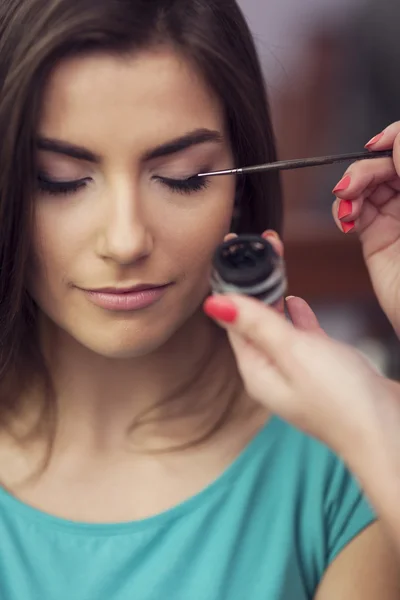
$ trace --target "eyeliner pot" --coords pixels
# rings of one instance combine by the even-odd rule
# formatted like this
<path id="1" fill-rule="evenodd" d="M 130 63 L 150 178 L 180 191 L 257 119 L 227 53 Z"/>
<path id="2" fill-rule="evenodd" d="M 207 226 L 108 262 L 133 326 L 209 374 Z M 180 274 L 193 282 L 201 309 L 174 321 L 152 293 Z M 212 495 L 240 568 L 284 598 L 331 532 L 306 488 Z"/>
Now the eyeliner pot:
<path id="1" fill-rule="evenodd" d="M 219 246 L 214 256 L 211 280 L 212 293 L 217 294 L 241 294 L 255 298 L 269 305 L 273 306 L 279 302 L 285 294 L 287 287 L 285 264 L 283 260 L 275 251 L 272 245 L 266 240 L 260 236 L 254 235 L 241 235 L 236 238 L 228 241 Z"/>

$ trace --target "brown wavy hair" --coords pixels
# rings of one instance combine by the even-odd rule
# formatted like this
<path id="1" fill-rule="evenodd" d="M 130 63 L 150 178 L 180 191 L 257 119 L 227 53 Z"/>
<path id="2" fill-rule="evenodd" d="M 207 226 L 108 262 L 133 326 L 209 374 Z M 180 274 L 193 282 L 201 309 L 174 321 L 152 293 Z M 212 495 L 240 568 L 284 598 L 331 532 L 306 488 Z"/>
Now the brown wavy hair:
<path id="1" fill-rule="evenodd" d="M 51 392 L 51 382 L 38 344 L 35 327 L 36 309 L 25 287 L 29 258 L 36 171 L 35 164 L 35 136 L 44 85 L 58 62 L 64 58 L 94 52 L 123 54 L 158 45 L 171 45 L 194 65 L 216 93 L 224 107 L 236 164 L 241 166 L 276 160 L 276 152 L 264 81 L 251 33 L 235 0 L 1 0 L 0 9 L 0 427 L 11 427 L 25 389 L 37 380 L 44 384 L 43 405 L 37 426 L 48 431 L 55 414 L 55 399 Z M 243 180 L 241 209 L 235 232 L 259 233 L 268 228 L 281 230 L 282 208 L 279 177 L 277 173 L 255 175 Z"/>

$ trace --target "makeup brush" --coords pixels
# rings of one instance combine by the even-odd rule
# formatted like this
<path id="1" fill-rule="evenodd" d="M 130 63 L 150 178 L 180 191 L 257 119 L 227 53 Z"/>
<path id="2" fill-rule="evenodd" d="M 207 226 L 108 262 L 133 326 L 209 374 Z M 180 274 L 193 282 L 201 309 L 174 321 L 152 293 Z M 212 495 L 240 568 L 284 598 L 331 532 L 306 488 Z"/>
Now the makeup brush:
<path id="1" fill-rule="evenodd" d="M 378 151 L 372 152 L 366 151 L 359 153 L 353 153 L 303 159 L 282 161 L 246 167 L 203 173 L 190 177 L 191 180 L 194 177 L 206 177 L 237 174 L 240 175 L 279 170 L 288 170 L 319 166 L 349 161 L 353 161 L 369 159 L 373 159 L 393 156 L 393 150 L 387 150 L 385 151 Z"/>

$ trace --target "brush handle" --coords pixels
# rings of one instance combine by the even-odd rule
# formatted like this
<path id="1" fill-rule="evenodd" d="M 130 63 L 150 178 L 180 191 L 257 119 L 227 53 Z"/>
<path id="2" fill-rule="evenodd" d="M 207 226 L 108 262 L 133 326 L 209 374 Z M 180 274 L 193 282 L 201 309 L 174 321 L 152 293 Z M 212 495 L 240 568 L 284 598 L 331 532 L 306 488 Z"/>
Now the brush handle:
<path id="1" fill-rule="evenodd" d="M 309 167 L 326 165 L 351 161 L 366 160 L 389 157 L 393 157 L 393 150 L 388 150 L 384 151 L 377 151 L 373 152 L 365 151 L 358 153 L 352 153 L 329 156 L 282 161 L 247 167 L 198 174 L 197 177 L 206 177 L 222 175 L 228 175 L 232 174 L 243 175 L 260 172 L 264 172 L 280 170 L 291 170 L 305 168 Z"/>
<path id="2" fill-rule="evenodd" d="M 297 160 L 282 161 L 274 163 L 245 168 L 241 170 L 242 174 L 276 170 L 288 170 L 333 164 L 349 161 L 366 160 L 393 156 L 393 150 L 387 150 L 389 151 L 353 153 L 329 156 L 312 158 Z"/>

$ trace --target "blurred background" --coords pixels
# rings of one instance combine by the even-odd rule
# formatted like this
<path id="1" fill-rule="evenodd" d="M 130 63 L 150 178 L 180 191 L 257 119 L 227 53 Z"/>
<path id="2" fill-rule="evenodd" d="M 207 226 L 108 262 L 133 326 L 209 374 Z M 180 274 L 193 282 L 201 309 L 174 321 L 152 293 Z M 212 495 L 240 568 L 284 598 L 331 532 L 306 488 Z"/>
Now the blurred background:
<path id="1" fill-rule="evenodd" d="M 268 87 L 280 159 L 299 158 L 362 150 L 367 141 L 389 124 L 400 119 L 400 38 L 397 31 L 400 18 L 400 0 L 238 0 L 247 18 L 256 39 Z M 331 217 L 332 189 L 342 176 L 348 164 L 342 164 L 283 173 L 286 218 L 285 227 L 286 256 L 291 294 L 303 296 L 310 303 L 329 335 L 358 347 L 381 372 L 400 380 L 400 344 L 375 299 L 356 236 L 346 236 L 338 231 Z"/>

